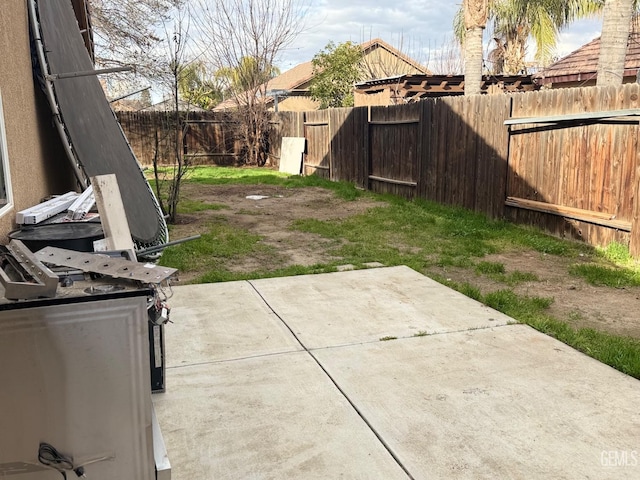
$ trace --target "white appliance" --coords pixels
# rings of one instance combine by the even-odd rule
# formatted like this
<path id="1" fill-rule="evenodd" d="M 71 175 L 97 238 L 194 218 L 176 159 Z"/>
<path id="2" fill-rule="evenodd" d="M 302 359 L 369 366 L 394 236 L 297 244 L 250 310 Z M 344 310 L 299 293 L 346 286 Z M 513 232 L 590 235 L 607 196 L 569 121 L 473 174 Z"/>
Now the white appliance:
<path id="1" fill-rule="evenodd" d="M 16 480 L 61 480 L 62 474 L 42 465 L 38 460 L 39 444 L 44 441 L 72 458 L 74 465 L 84 465 L 86 477 L 92 480 L 111 480 L 116 479 L 151 480 L 156 478 L 152 432 L 152 409 L 150 393 L 149 347 L 146 290 L 129 290 L 110 295 L 69 295 L 51 299 L 0 304 L 0 477 L 7 476 Z M 76 478 L 76 474 L 71 470 L 66 474 L 69 480 Z"/>

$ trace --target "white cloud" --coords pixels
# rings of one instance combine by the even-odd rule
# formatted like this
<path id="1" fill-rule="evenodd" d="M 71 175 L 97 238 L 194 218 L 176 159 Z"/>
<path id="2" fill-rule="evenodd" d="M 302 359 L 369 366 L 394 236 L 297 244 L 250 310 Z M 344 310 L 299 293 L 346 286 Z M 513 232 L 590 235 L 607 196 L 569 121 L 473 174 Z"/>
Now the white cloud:
<path id="1" fill-rule="evenodd" d="M 374 38 L 381 38 L 424 63 L 433 58 L 445 40 L 453 36 L 453 18 L 462 1 L 450 2 L 426 0 L 401 4 L 378 0 L 310 0 L 304 20 L 307 28 L 293 44 L 283 50 L 278 64 L 283 71 L 303 62 L 308 61 L 330 41 L 338 43 L 350 40 L 357 43 Z M 577 22 L 560 34 L 557 52 L 558 57 L 565 56 L 600 34 L 601 19 Z M 529 50 L 534 53 L 536 45 L 532 45 Z"/>
<path id="2" fill-rule="evenodd" d="M 399 5 L 378 0 L 365 1 L 361 0 L 313 0 L 304 19 L 307 29 L 298 38 L 295 43 L 283 51 L 280 62 L 281 68 L 286 69 L 300 63 L 309 60 L 330 41 L 338 43 L 350 40 L 357 43 L 374 38 L 381 38 L 411 55 L 421 56 L 420 50 L 425 50 L 430 45 L 440 45 L 445 37 L 452 35 L 452 22 L 458 4 L 429 0 Z"/>
<path id="3" fill-rule="evenodd" d="M 564 57 L 595 38 L 601 35 L 602 19 L 592 19 L 590 20 L 583 20 L 575 23 L 569 28 L 561 33 L 558 43 L 557 54 L 558 58 Z"/>

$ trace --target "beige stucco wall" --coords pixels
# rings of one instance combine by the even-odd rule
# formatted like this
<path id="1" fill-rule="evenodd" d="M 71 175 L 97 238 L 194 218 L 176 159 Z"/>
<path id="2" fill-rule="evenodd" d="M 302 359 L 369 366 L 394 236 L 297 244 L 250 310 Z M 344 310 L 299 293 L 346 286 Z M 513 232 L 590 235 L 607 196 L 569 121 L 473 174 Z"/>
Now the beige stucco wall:
<path id="1" fill-rule="evenodd" d="M 582 81 L 569 82 L 555 83 L 551 84 L 551 88 L 557 89 L 562 88 L 575 88 L 595 86 L 596 84 L 596 79 L 590 79 L 592 80 Z M 636 75 L 632 76 L 625 76 L 623 79 L 623 84 L 636 83 Z"/>
<path id="2" fill-rule="evenodd" d="M 319 106 L 319 102 L 314 101 L 310 97 L 300 96 L 291 96 L 283 99 L 279 99 L 278 104 L 278 111 L 294 111 L 298 112 L 318 110 Z M 273 112 L 273 104 L 270 108 Z"/>
<path id="3" fill-rule="evenodd" d="M 14 205 L 13 210 L 6 213 L 0 218 L 0 242 L 5 242 L 7 233 L 14 228 L 15 213 L 20 210 L 37 204 L 47 195 L 66 192 L 74 188 L 73 175 L 52 123 L 51 115 L 41 91 L 34 86 L 29 45 L 27 0 L 1 0 L 0 15 L 0 91 L 2 95 L 7 146 Z"/>
<path id="4" fill-rule="evenodd" d="M 354 92 L 354 107 L 367 106 L 387 106 L 392 105 L 391 98 L 391 91 L 389 88 L 385 88 L 385 89 L 379 92 L 371 94 L 367 94 L 359 92 L 356 89 Z"/>

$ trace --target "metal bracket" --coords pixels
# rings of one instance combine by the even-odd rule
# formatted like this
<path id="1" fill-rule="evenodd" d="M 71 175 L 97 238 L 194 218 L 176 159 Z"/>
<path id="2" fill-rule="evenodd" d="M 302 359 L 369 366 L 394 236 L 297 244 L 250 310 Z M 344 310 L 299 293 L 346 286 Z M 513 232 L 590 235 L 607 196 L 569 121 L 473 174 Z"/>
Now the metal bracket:
<path id="1" fill-rule="evenodd" d="M 42 249 L 35 254 L 38 259 L 44 263 L 73 268 L 86 272 L 96 273 L 112 277 L 139 281 L 148 284 L 159 284 L 172 276 L 178 271 L 174 268 L 164 267 L 149 263 L 144 264 L 119 258 L 114 258 L 98 254 L 86 253 L 48 246 Z"/>
<path id="2" fill-rule="evenodd" d="M 3 286 L 5 291 L 5 298 L 12 300 L 37 298 L 42 297 L 55 297 L 59 278 L 36 258 L 20 240 L 12 240 L 9 245 L 0 249 L 0 255 L 2 259 L 0 271 L 0 282 Z"/>
<path id="3" fill-rule="evenodd" d="M 73 72 L 50 74 L 45 75 L 46 80 L 52 81 L 55 80 L 73 78 L 89 76 L 93 76 L 97 75 L 110 73 L 125 72 L 135 70 L 130 65 L 125 67 L 118 67 L 102 69 L 85 71 Z"/>

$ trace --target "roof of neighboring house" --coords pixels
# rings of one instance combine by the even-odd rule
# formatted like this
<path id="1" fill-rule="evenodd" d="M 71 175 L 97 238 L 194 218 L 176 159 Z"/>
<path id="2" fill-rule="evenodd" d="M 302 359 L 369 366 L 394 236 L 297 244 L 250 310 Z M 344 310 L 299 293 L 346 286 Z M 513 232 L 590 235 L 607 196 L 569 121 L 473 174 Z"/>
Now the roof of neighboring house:
<path id="1" fill-rule="evenodd" d="M 417 62 L 389 44 L 378 38 L 365 42 L 360 45 L 363 51 L 366 53 L 369 51 L 373 50 L 374 47 L 380 47 L 388 51 L 405 62 L 410 65 L 414 68 L 419 72 L 423 74 L 430 74 L 431 72 L 424 66 Z"/>
<path id="2" fill-rule="evenodd" d="M 313 65 L 311 61 L 308 61 L 300 64 L 294 67 L 280 75 L 277 76 L 267 82 L 267 91 L 272 90 L 277 90 L 281 89 L 290 90 L 295 89 L 310 81 L 313 77 Z"/>
<path id="3" fill-rule="evenodd" d="M 555 83 L 576 82 L 594 80 L 597 76 L 597 67 L 600 48 L 600 37 L 599 37 L 584 45 L 573 52 L 537 73 L 533 76 L 537 83 L 542 84 Z M 629 35 L 625 65 L 624 76 L 635 76 L 640 66 L 640 33 L 633 33 Z"/>
<path id="4" fill-rule="evenodd" d="M 260 91 L 266 91 L 281 90 L 294 91 L 293 94 L 300 94 L 308 91 L 306 84 L 311 81 L 314 76 L 313 65 L 312 61 L 308 61 L 300 64 L 281 74 L 268 81 L 266 85 L 266 89 L 260 88 Z M 366 54 L 378 48 L 383 48 L 409 65 L 421 73 L 428 74 L 430 73 L 428 69 L 389 44 L 377 38 L 360 44 L 363 53 Z M 237 103 L 232 99 L 227 99 L 216 106 L 213 110 L 224 110 L 235 107 Z M 268 104 L 273 101 L 273 97 L 270 97 L 266 100 Z"/>

